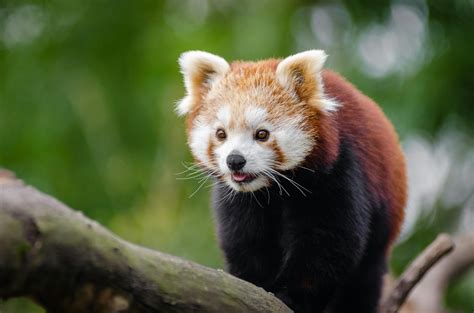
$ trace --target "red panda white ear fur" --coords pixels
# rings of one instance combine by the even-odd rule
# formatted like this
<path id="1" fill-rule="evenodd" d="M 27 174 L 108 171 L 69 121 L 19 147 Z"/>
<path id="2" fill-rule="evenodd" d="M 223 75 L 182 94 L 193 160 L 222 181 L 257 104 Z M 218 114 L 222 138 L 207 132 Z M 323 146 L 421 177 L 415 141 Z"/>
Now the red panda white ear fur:
<path id="1" fill-rule="evenodd" d="M 203 93 L 209 90 L 213 83 L 214 83 L 225 75 L 230 68 L 229 64 L 222 58 L 213 54 L 201 51 L 189 51 L 182 54 L 179 59 L 179 63 L 184 80 L 184 82 L 187 94 L 177 105 L 176 110 L 179 115 L 185 115 L 191 110 L 194 103 L 203 96 Z"/>
<path id="2" fill-rule="evenodd" d="M 322 50 L 309 50 L 288 57 L 281 61 L 277 67 L 276 72 L 277 79 L 281 85 L 295 93 L 298 98 L 318 107 L 325 111 L 336 111 L 339 104 L 335 101 L 324 96 L 324 88 L 321 76 L 321 72 L 327 57 L 326 53 Z"/>

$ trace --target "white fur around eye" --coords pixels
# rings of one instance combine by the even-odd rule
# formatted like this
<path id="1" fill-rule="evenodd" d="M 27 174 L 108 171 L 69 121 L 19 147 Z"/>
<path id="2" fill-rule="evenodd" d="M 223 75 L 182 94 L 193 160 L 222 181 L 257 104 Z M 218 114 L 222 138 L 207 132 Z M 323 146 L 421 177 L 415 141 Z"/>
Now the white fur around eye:
<path id="1" fill-rule="evenodd" d="M 231 117 L 230 108 L 229 106 L 224 106 L 220 108 L 217 114 L 217 118 L 222 125 L 226 128 L 229 126 Z"/>
<path id="2" fill-rule="evenodd" d="M 314 141 L 311 135 L 304 131 L 302 129 L 301 125 L 303 121 L 303 117 L 295 117 L 297 118 L 285 119 L 278 124 L 273 134 L 277 141 L 277 143 L 285 157 L 285 162 L 278 168 L 284 170 L 292 169 L 302 163 L 311 151 L 314 145 Z"/>
<path id="3" fill-rule="evenodd" d="M 264 108 L 258 107 L 250 107 L 245 109 L 245 119 L 247 126 L 251 129 L 255 130 L 259 127 L 261 127 L 265 122 L 267 118 L 267 112 Z"/>

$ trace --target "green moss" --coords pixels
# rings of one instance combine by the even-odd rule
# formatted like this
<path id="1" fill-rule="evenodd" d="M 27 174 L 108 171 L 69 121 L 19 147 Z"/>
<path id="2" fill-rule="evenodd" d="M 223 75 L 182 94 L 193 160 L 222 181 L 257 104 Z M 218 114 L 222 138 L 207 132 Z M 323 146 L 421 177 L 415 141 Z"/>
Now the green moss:
<path id="1" fill-rule="evenodd" d="M 45 313 L 46 311 L 31 300 L 24 298 L 16 298 L 6 301 L 0 300 L 0 312 L 5 313 Z"/>

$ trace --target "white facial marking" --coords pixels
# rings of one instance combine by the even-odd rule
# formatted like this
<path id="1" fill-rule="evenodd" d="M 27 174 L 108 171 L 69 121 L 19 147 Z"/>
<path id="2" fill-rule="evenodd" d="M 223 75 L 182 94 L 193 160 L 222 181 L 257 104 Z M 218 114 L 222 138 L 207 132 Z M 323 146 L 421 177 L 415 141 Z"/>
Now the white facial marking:
<path id="1" fill-rule="evenodd" d="M 270 169 L 279 170 L 286 170 L 294 168 L 303 162 L 313 147 L 313 137 L 303 130 L 304 116 L 282 116 L 276 121 L 269 120 L 267 109 L 255 106 L 246 108 L 243 113 L 245 118 L 244 124 L 230 129 L 229 124 L 233 117 L 232 114 L 243 114 L 231 110 L 230 106 L 223 106 L 217 111 L 215 123 L 206 121 L 202 118 L 197 118 L 190 135 L 190 144 L 192 152 L 199 161 L 211 168 L 215 167 L 215 163 L 209 160 L 208 149 L 212 137 L 218 128 L 222 127 L 226 132 L 226 139 L 216 144 L 214 153 L 219 172 L 228 185 L 238 191 L 254 191 L 269 185 L 272 180 L 264 173 Z M 258 175 L 255 179 L 247 183 L 236 183 L 232 178 L 232 173 L 227 164 L 227 157 L 235 150 L 246 158 L 246 163 L 241 172 Z M 277 155 L 272 146 L 255 140 L 255 132 L 261 128 L 267 129 L 270 133 L 270 140 L 276 142 L 284 156 L 284 164 L 275 164 Z"/>
<path id="2" fill-rule="evenodd" d="M 256 107 L 250 107 L 245 109 L 245 120 L 247 124 L 250 128 L 255 130 L 263 126 L 262 123 L 263 125 L 266 121 L 267 117 L 267 112 L 264 108 Z"/>
<path id="3" fill-rule="evenodd" d="M 246 108 L 245 115 L 245 124 L 238 128 L 227 129 L 227 138 L 215 150 L 215 154 L 217 158 L 220 172 L 223 174 L 225 180 L 230 186 L 239 191 L 254 191 L 269 185 L 269 180 L 266 176 L 262 175 L 263 171 L 270 167 L 271 162 L 275 157 L 274 151 L 270 148 L 262 145 L 254 139 L 254 132 L 260 127 L 265 126 L 267 114 L 266 109 L 255 107 Z M 231 177 L 231 171 L 227 165 L 227 156 L 234 151 L 238 151 L 246 159 L 246 163 L 242 171 L 248 173 L 260 175 L 250 182 L 243 184 L 239 184 L 233 181 Z M 229 107 L 222 107 L 217 114 L 220 123 L 225 123 L 231 120 L 231 112 Z"/>
<path id="4" fill-rule="evenodd" d="M 229 106 L 224 106 L 220 108 L 217 114 L 217 118 L 219 121 L 224 127 L 228 127 L 230 123 L 230 118 L 231 118 Z"/>
<path id="5" fill-rule="evenodd" d="M 259 173 L 268 166 L 266 163 L 274 158 L 274 153 L 272 149 L 262 146 L 254 139 L 253 130 L 247 129 L 240 130 L 233 130 L 228 132 L 226 141 L 216 148 L 215 152 L 218 159 L 219 167 L 222 173 L 226 174 L 231 172 L 226 163 L 227 157 L 231 152 L 236 151 L 243 155 L 246 160 L 246 163 L 242 171 L 255 174 Z"/>
<path id="6" fill-rule="evenodd" d="M 302 163 L 310 152 L 314 144 L 313 138 L 307 133 L 302 130 L 303 118 L 300 116 L 292 118 L 287 118 L 283 120 L 275 127 L 275 131 L 273 133 L 281 150 L 285 158 L 285 162 L 278 168 L 281 170 L 288 170 L 293 168 Z"/>
<path id="7" fill-rule="evenodd" d="M 284 115 L 269 118 L 269 113 L 265 108 L 256 106 L 249 106 L 243 111 L 235 111 L 228 105 L 224 105 L 217 110 L 215 122 L 208 121 L 201 117 L 196 118 L 190 134 L 190 147 L 196 159 L 207 167 L 216 170 L 216 164 L 223 179 L 229 186 L 238 191 L 255 191 L 271 184 L 271 180 L 265 172 L 270 169 L 277 170 L 291 170 L 303 162 L 311 151 L 315 142 L 312 134 L 304 131 L 305 119 L 303 115 L 290 116 Z M 232 178 L 232 173 L 227 164 L 227 157 L 234 151 L 238 151 L 246 159 L 246 163 L 241 172 L 258 175 L 255 179 L 247 183 L 237 183 Z M 262 128 L 268 130 L 270 134 L 269 142 L 275 141 L 283 155 L 283 164 L 275 164 L 277 155 L 272 146 L 255 140 L 255 132 Z M 230 125 L 234 114 L 244 114 L 244 125 L 239 125 L 231 128 Z M 226 132 L 227 137 L 221 142 L 214 138 L 216 130 L 222 127 Z M 208 150 L 211 141 L 215 141 L 214 156 L 212 160 L 209 159 Z"/>
<path id="8" fill-rule="evenodd" d="M 321 104 L 324 109 L 329 112 L 333 112 L 337 111 L 341 104 L 335 99 L 328 98 L 323 95 L 323 97 L 320 101 Z"/>
<path id="9" fill-rule="evenodd" d="M 189 143 L 191 150 L 198 161 L 209 167 L 212 166 L 208 156 L 207 151 L 209 144 L 210 136 L 212 132 L 212 127 L 201 119 L 197 118 L 192 129 L 190 133 L 190 138 Z"/>
<path id="10" fill-rule="evenodd" d="M 314 146 L 314 136 L 304 131 L 305 118 L 301 115 L 293 116 L 280 116 L 276 122 L 268 118 L 268 112 L 262 107 L 249 107 L 245 109 L 245 124 L 237 128 L 229 128 L 229 122 L 233 119 L 232 114 L 243 114 L 231 111 L 230 106 L 222 106 L 217 113 L 215 123 L 207 121 L 201 117 L 197 118 L 191 131 L 189 144 L 194 155 L 199 162 L 212 169 L 217 165 L 212 161 L 217 161 L 218 171 L 229 186 L 238 191 L 255 191 L 271 184 L 271 179 L 264 173 L 270 169 L 277 170 L 288 170 L 296 167 L 303 162 Z M 247 160 L 242 172 L 258 175 L 255 179 L 247 183 L 236 183 L 232 178 L 232 172 L 227 165 L 227 156 L 236 150 Z M 260 128 L 264 128 L 270 131 L 270 141 L 275 141 L 284 156 L 284 164 L 275 164 L 277 155 L 272 146 L 255 140 L 255 131 Z M 216 131 L 220 126 L 225 129 L 227 137 L 221 142 L 217 142 L 214 150 L 215 160 L 209 160 L 208 149 L 209 145 Z"/>

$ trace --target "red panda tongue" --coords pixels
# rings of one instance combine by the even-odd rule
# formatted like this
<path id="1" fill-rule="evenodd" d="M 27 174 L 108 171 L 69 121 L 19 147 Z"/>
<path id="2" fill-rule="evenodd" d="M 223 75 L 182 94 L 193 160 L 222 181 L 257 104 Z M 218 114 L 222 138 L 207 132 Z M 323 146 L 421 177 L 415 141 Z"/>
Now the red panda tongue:
<path id="1" fill-rule="evenodd" d="M 240 182 L 244 181 L 245 180 L 249 177 L 249 175 L 244 173 L 233 173 L 232 176 L 235 181 Z"/>

